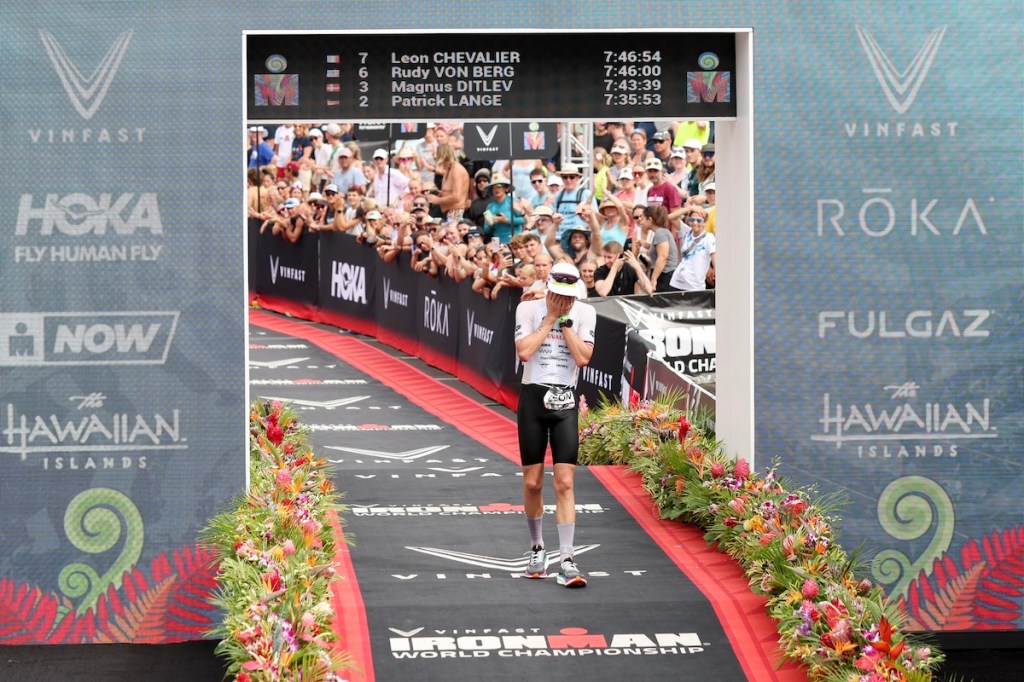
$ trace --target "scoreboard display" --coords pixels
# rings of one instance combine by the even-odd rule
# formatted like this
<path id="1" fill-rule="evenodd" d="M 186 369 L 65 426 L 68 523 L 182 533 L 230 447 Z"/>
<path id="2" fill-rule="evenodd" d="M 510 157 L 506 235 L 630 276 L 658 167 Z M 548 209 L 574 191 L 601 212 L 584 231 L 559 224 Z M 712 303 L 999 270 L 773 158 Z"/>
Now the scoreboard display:
<path id="1" fill-rule="evenodd" d="M 434 119 L 479 120 L 692 120 L 735 118 L 735 34 L 667 31 L 651 32 L 580 32 L 320 33 L 246 33 L 247 120 L 253 121 L 312 120 L 350 120 L 401 121 Z"/>

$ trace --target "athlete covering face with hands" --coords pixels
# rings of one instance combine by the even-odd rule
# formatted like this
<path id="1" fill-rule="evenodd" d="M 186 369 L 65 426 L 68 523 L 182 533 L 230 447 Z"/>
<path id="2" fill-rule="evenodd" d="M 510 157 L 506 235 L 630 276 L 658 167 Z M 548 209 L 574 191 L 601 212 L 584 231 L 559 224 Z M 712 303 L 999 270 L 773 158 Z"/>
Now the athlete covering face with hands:
<path id="1" fill-rule="evenodd" d="M 587 580 L 573 559 L 575 521 L 574 476 L 578 453 L 578 403 L 575 394 L 579 368 L 588 364 L 592 356 L 597 315 L 593 307 L 578 300 L 586 296 L 578 270 L 570 264 L 560 263 L 553 266 L 547 280 L 547 295 L 542 299 L 520 302 L 516 312 L 515 340 L 517 355 L 525 366 L 517 413 L 519 444 L 523 473 L 524 508 L 531 537 L 530 561 L 524 575 L 529 578 L 547 577 L 547 556 L 542 535 L 544 463 L 545 450 L 550 442 L 554 467 L 554 485 L 556 497 L 555 521 L 558 529 L 560 564 L 558 584 L 568 587 L 586 587 Z"/>

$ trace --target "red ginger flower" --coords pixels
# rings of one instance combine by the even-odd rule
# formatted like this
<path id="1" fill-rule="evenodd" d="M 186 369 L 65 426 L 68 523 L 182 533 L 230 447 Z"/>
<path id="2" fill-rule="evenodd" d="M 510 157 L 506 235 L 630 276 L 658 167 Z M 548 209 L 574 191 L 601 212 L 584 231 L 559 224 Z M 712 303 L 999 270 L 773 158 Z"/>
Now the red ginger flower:
<path id="1" fill-rule="evenodd" d="M 275 423 L 268 426 L 267 431 L 267 438 L 276 445 L 280 445 L 283 439 L 284 433 L 283 429 Z"/>
<path id="2" fill-rule="evenodd" d="M 678 423 L 678 436 L 680 443 L 684 442 L 687 435 L 691 428 L 691 423 L 687 420 L 685 416 L 680 416 Z"/>
<path id="3" fill-rule="evenodd" d="M 750 474 L 750 470 L 749 463 L 743 459 L 738 459 L 735 466 L 734 475 L 737 479 L 742 480 L 746 479 Z"/>

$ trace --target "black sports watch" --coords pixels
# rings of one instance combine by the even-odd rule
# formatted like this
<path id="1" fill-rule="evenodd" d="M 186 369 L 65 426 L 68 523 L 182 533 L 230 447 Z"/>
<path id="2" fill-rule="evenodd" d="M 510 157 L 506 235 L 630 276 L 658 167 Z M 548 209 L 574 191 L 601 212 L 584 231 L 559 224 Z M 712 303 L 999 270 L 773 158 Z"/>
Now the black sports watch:
<path id="1" fill-rule="evenodd" d="M 567 317 L 560 320 L 560 328 L 573 328 L 573 320 Z"/>

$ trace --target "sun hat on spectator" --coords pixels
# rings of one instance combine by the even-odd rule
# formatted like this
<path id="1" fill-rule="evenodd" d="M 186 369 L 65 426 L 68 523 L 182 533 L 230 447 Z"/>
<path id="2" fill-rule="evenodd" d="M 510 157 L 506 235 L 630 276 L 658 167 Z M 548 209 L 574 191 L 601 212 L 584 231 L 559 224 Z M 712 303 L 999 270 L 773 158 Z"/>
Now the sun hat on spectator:
<path id="1" fill-rule="evenodd" d="M 541 204 L 543 205 L 538 206 L 532 210 L 532 216 L 540 216 L 553 217 L 554 213 L 552 209 L 549 206 Z"/>
<path id="2" fill-rule="evenodd" d="M 366 220 L 379 220 L 382 216 L 380 212 L 376 210 L 372 210 L 366 213 Z"/>
<path id="3" fill-rule="evenodd" d="M 299 165 L 296 161 L 291 161 L 286 164 L 286 169 L 294 173 L 298 173 L 299 169 Z"/>
<path id="4" fill-rule="evenodd" d="M 403 146 L 397 154 L 398 158 L 412 158 L 415 154 L 411 147 Z"/>
<path id="5" fill-rule="evenodd" d="M 338 186 L 335 184 L 329 184 L 324 187 L 324 193 L 331 193 L 329 192 L 338 193 L 339 191 Z"/>
<path id="6" fill-rule="evenodd" d="M 339 149 L 337 153 L 338 157 L 345 157 L 349 158 L 353 156 L 352 150 L 348 146 L 342 145 Z"/>
<path id="7" fill-rule="evenodd" d="M 702 153 L 709 152 L 715 153 L 715 147 L 714 143 L 709 143 L 704 145 L 703 144 L 702 150 L 701 148 Z"/>
<path id="8" fill-rule="evenodd" d="M 703 145 L 699 139 L 695 138 L 690 138 L 683 143 L 682 147 L 685 149 L 695 149 L 699 150 Z"/>
<path id="9" fill-rule="evenodd" d="M 680 158 L 685 159 L 686 154 L 686 150 L 681 147 L 673 147 L 671 154 L 671 158 Z"/>
<path id="10" fill-rule="evenodd" d="M 704 189 L 705 192 L 710 191 L 716 191 L 716 187 L 714 182 L 711 182 L 706 185 Z"/>
<path id="11" fill-rule="evenodd" d="M 547 184 L 550 186 L 557 186 L 561 187 L 564 184 L 560 177 L 556 174 L 552 174 L 548 177 Z"/>
<path id="12" fill-rule="evenodd" d="M 498 185 L 510 186 L 510 182 L 504 175 L 498 174 L 493 177 L 488 186 L 489 187 L 500 186 Z"/>
<path id="13" fill-rule="evenodd" d="M 379 158 L 388 159 L 388 153 L 385 149 L 379 148 L 374 151 L 372 158 L 375 159 Z"/>
<path id="14" fill-rule="evenodd" d="M 318 128 L 313 127 L 309 130 L 307 134 L 310 137 L 323 137 L 322 131 Z"/>
<path id="15" fill-rule="evenodd" d="M 580 176 L 581 172 L 578 166 L 574 163 L 570 162 L 563 164 L 557 173 L 560 176 Z"/>
<path id="16" fill-rule="evenodd" d="M 663 165 L 660 159 L 654 158 L 646 160 L 644 165 L 646 170 L 663 170 Z"/>
<path id="17" fill-rule="evenodd" d="M 249 128 L 249 132 L 260 132 L 265 134 L 269 131 L 263 126 L 252 126 Z"/>
<path id="18" fill-rule="evenodd" d="M 324 132 L 332 136 L 337 137 L 341 135 L 341 127 L 336 123 L 330 123 L 324 127 Z"/>
<path id="19" fill-rule="evenodd" d="M 577 284 L 580 279 L 580 275 L 578 269 L 571 264 L 561 262 L 552 266 L 546 285 L 548 291 L 553 293 L 577 298 L 581 298 L 581 291 Z M 582 297 L 586 296 L 585 288 L 582 293 Z"/>
<path id="20" fill-rule="evenodd" d="M 474 173 L 474 178 L 478 179 L 482 177 L 491 178 L 491 171 L 487 168 L 481 168 Z"/>
<path id="21" fill-rule="evenodd" d="M 628 154 L 629 150 L 625 144 L 620 141 L 616 141 L 609 152 L 613 154 L 618 153 Z"/>
<path id="22" fill-rule="evenodd" d="M 290 198 L 286 200 L 282 206 L 282 208 L 294 208 L 299 206 L 300 202 L 295 198 Z"/>
<path id="23" fill-rule="evenodd" d="M 625 177 L 626 178 L 632 180 L 632 167 L 628 165 L 622 167 L 616 171 L 614 171 L 616 180 L 619 180 Z"/>
<path id="24" fill-rule="evenodd" d="M 652 136 L 652 140 L 657 141 L 662 141 L 670 139 L 670 133 L 667 131 L 659 131 Z"/>
<path id="25" fill-rule="evenodd" d="M 290 184 L 290 189 L 301 189 L 304 187 L 300 181 L 295 181 Z M 289 171 L 293 163 L 297 166 L 294 161 L 288 164 Z"/>
<path id="26" fill-rule="evenodd" d="M 314 191 L 309 194 L 308 199 L 310 202 L 322 200 L 323 198 L 322 194 Z"/>
<path id="27" fill-rule="evenodd" d="M 616 204 L 609 199 L 605 199 L 599 203 L 598 212 L 603 212 L 605 208 L 616 208 Z"/>

